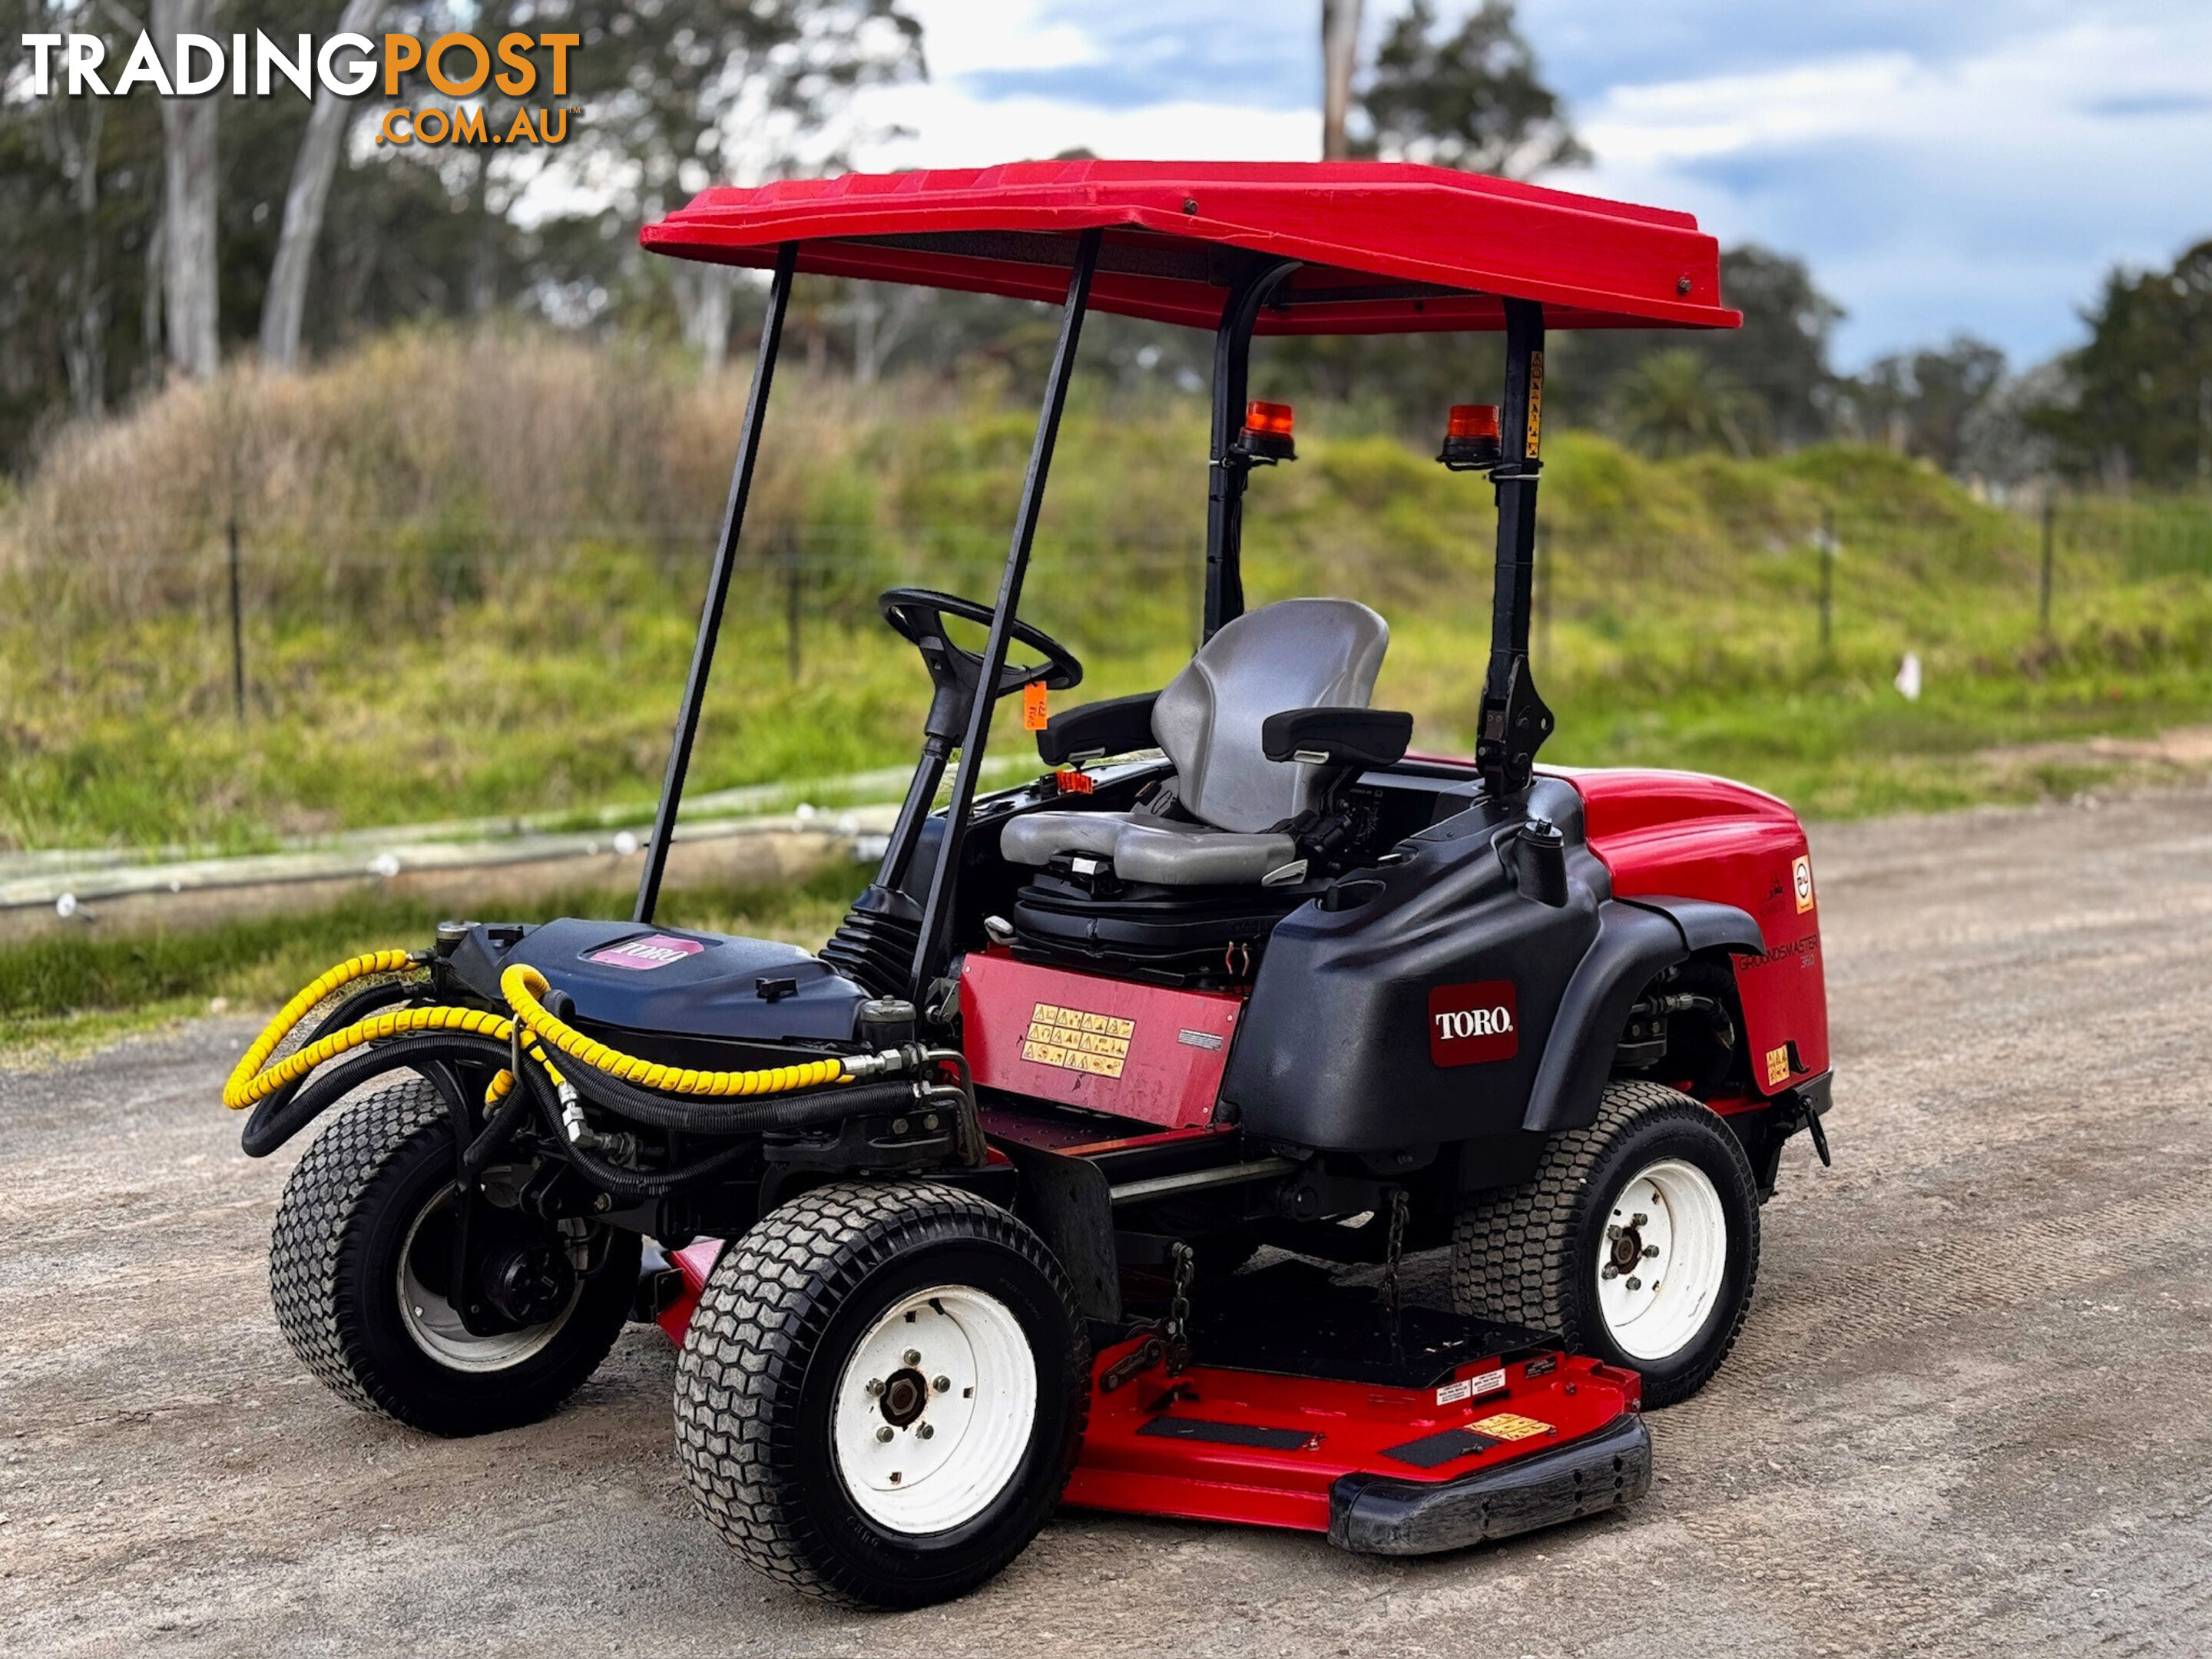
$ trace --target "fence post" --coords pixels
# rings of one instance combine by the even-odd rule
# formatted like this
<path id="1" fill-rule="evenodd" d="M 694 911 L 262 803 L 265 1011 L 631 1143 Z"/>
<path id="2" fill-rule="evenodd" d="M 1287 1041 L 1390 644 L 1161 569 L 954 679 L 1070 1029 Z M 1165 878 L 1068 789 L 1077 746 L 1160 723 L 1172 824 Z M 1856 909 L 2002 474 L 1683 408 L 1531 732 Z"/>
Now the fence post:
<path id="1" fill-rule="evenodd" d="M 1833 582 L 1833 569 L 1836 549 L 1832 507 L 1824 504 L 1821 510 L 1821 525 L 1818 540 L 1820 558 L 1818 597 L 1819 644 L 1823 658 L 1832 655 Z"/>
<path id="2" fill-rule="evenodd" d="M 801 580 L 799 539 L 796 530 L 786 534 L 786 602 L 787 678 L 796 685 L 801 672 L 800 641 L 801 604 Z"/>
<path id="3" fill-rule="evenodd" d="M 2055 538 L 2055 487 L 2047 484 L 2043 493 L 2041 533 L 2041 554 L 2039 598 L 2039 632 L 2046 638 L 2051 631 L 2051 615 L 2052 594 Z"/>
<path id="4" fill-rule="evenodd" d="M 243 660 L 240 542 L 237 520 L 234 512 L 228 520 L 227 531 L 232 672 L 234 721 L 242 728 L 246 719 L 245 672 Z"/>

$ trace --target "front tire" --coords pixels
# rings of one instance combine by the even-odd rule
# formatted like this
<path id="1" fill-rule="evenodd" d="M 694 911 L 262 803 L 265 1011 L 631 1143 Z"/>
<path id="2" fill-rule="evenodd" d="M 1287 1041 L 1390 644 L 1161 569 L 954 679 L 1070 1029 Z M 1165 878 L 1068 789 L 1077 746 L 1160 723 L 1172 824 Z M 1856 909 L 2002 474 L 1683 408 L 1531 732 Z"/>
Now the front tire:
<path id="1" fill-rule="evenodd" d="M 1754 1179 L 1737 1139 L 1718 1115 L 1693 1098 L 1650 1083 L 1616 1083 L 1607 1087 L 1594 1123 L 1553 1136 L 1530 1181 L 1508 1192 L 1480 1195 L 1462 1206 L 1454 1232 L 1452 1269 L 1454 1304 L 1462 1313 L 1506 1321 L 1557 1334 L 1573 1350 L 1641 1373 L 1646 1405 L 1662 1407 L 1693 1395 L 1716 1372 L 1735 1342 L 1747 1308 L 1758 1267 L 1759 1218 Z"/>
<path id="2" fill-rule="evenodd" d="M 687 1481 L 703 1511 L 749 1565 L 811 1595 L 858 1606 L 903 1609 L 951 1599 L 987 1581 L 1025 1548 L 1057 1504 L 1079 1453 L 1088 1407 L 1090 1345 L 1058 1265 L 1027 1226 L 975 1195 L 940 1184 L 836 1182 L 810 1190 L 773 1211 L 723 1255 L 707 1282 L 678 1360 L 675 1395 L 678 1449 Z"/>
<path id="3" fill-rule="evenodd" d="M 451 1122 L 441 1097 L 427 1080 L 412 1075 L 368 1095 L 340 1115 L 310 1146 L 289 1180 L 271 1234 L 270 1289 L 279 1328 L 307 1369 L 351 1404 L 435 1435 L 460 1437 L 510 1428 L 548 1416 L 599 1366 L 625 1324 L 638 1273 L 639 1237 L 617 1231 L 592 1270 L 555 1285 L 545 1317 L 494 1336 L 470 1334 L 447 1296 L 454 1158 Z M 514 1212 L 490 1212 L 507 1245 L 538 1251 L 554 1273 L 566 1266 L 562 1236 Z"/>

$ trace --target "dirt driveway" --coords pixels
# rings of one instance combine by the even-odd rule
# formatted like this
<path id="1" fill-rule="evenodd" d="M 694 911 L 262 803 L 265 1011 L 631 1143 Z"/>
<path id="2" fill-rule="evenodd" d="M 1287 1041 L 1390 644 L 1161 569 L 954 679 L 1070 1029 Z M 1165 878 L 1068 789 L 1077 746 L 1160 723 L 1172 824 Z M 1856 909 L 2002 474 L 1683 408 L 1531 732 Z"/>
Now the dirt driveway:
<path id="1" fill-rule="evenodd" d="M 1745 1340 L 1700 1399 L 1654 1416 L 1659 1483 L 1634 1513 L 1455 1557 L 1405 1564 L 1347 1558 L 1309 1538 L 1066 1513 L 1003 1579 L 960 1605 L 890 1619 L 830 1611 L 747 1577 L 689 1509 L 670 1450 L 671 1352 L 655 1332 L 634 1329 L 573 1407 L 550 1424 L 467 1443 L 438 1443 L 363 1418 L 306 1379 L 273 1328 L 264 1283 L 266 1231 L 291 1157 L 249 1163 L 214 1096 L 247 1030 L 216 1023 L 41 1073 L 0 1072 L 0 1643 L 7 1652 L 291 1652 L 1353 1655 L 2203 1654 L 2212 1643 L 2212 792 L 1850 826 L 1816 835 L 1839 1065 L 1831 1172 L 1795 1145 L 1767 1221 L 1765 1266 Z"/>

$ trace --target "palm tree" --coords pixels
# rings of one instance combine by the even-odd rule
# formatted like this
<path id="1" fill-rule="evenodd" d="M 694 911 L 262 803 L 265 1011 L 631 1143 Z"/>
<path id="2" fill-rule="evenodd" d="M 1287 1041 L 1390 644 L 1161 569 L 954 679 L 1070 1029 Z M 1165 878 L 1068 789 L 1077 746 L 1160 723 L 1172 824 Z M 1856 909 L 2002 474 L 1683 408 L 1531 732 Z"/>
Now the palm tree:
<path id="1" fill-rule="evenodd" d="M 1623 432 L 1641 448 L 1662 458 L 1722 447 L 1740 458 L 1749 454 L 1760 428 L 1759 401 L 1740 381 L 1692 349 L 1674 346 L 1645 356 L 1624 376 L 1615 392 L 1616 421 Z"/>

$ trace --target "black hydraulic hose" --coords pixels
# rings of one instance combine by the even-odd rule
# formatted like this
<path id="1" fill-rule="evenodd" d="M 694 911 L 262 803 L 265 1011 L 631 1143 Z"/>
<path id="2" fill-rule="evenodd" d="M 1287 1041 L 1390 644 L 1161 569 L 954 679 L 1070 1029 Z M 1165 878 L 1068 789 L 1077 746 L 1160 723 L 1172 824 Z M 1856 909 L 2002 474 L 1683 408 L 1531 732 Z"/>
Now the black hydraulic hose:
<path id="1" fill-rule="evenodd" d="M 510 1140 L 530 1105 L 528 1091 L 520 1085 L 510 1090 L 509 1094 L 477 1137 L 470 1145 L 461 1158 L 463 1175 L 471 1177 L 480 1173 L 495 1156 Z"/>
<path id="2" fill-rule="evenodd" d="M 507 1046 L 493 1039 L 458 1033 L 439 1032 L 403 1036 L 373 1045 L 316 1069 L 297 1085 L 257 1103 L 241 1133 L 241 1148 L 249 1157 L 264 1158 L 278 1149 L 343 1097 L 375 1077 L 393 1070 L 414 1069 L 414 1061 L 457 1060 L 488 1063 L 495 1069 L 506 1066 Z"/>
<path id="3" fill-rule="evenodd" d="M 599 1158 L 568 1140 L 561 1121 L 561 1102 L 540 1066 L 526 1059 L 524 1077 L 517 1087 L 517 1095 L 526 1092 L 539 1105 L 547 1131 L 558 1141 L 564 1157 L 580 1172 L 614 1197 L 637 1201 L 658 1199 L 734 1165 L 757 1148 L 750 1139 L 677 1169 L 649 1174 L 624 1169 Z"/>
<path id="4" fill-rule="evenodd" d="M 583 1098 L 618 1115 L 654 1127 L 708 1134 L 744 1134 L 811 1127 L 868 1112 L 894 1112 L 911 1108 L 916 1100 L 913 1083 L 908 1079 L 828 1085 L 802 1092 L 743 1099 L 692 1097 L 678 1099 L 635 1087 L 592 1066 L 562 1062 L 562 1073 Z"/>

